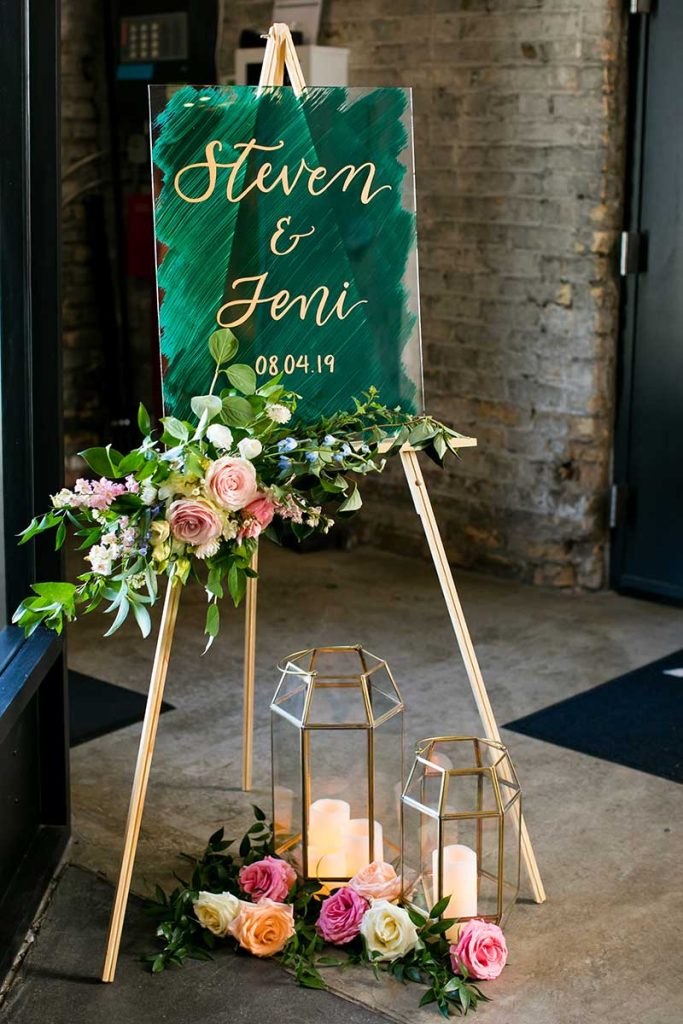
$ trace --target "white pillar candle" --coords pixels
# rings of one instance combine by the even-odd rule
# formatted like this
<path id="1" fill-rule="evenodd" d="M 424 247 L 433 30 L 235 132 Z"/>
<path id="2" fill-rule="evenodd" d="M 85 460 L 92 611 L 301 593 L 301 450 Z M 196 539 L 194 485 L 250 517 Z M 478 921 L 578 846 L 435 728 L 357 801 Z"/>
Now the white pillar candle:
<path id="1" fill-rule="evenodd" d="M 344 878 L 348 877 L 346 855 L 344 850 L 326 851 L 317 846 L 309 845 L 308 850 L 308 876 L 314 878 Z"/>
<path id="2" fill-rule="evenodd" d="M 432 854 L 432 863 L 435 894 L 440 897 L 451 896 L 443 916 L 453 918 L 477 917 L 477 854 L 469 847 L 459 844 L 454 844 L 443 847 L 443 882 L 440 894 L 438 892 L 438 866 L 439 852 L 436 848 Z M 454 925 L 446 933 L 446 937 L 456 939 L 459 932 L 459 925 Z"/>
<path id="3" fill-rule="evenodd" d="M 345 846 L 348 873 L 351 877 L 358 871 L 370 863 L 369 836 L 369 820 L 366 818 L 350 819 L 348 825 Z M 374 825 L 374 849 L 373 860 L 378 861 L 384 861 L 383 838 L 383 832 L 381 824 L 375 820 Z"/>
<path id="4" fill-rule="evenodd" d="M 311 804 L 309 808 L 308 839 L 310 846 L 317 848 L 323 853 L 331 853 L 342 850 L 350 818 L 350 804 L 344 800 L 328 799 L 319 799 Z"/>

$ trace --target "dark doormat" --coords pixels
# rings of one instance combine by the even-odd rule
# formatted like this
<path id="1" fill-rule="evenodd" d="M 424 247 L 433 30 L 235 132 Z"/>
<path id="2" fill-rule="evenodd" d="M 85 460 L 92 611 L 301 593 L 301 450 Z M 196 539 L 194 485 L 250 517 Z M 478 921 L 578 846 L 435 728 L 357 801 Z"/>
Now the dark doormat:
<path id="1" fill-rule="evenodd" d="M 619 677 L 525 717 L 506 724 L 507 729 L 677 782 L 683 782 L 683 649 Z"/>
<path id="2" fill-rule="evenodd" d="M 70 747 L 74 747 L 93 739 L 140 721 L 144 718 L 147 695 L 143 694 L 69 670 Z M 162 702 L 161 713 L 174 709 L 171 704 Z"/>

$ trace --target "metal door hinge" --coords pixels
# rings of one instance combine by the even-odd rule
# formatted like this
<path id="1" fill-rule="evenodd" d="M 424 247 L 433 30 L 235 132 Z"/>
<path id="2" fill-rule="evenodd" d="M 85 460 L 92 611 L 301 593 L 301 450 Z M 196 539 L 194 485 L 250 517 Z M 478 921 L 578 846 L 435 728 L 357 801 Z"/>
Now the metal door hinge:
<path id="1" fill-rule="evenodd" d="M 629 8 L 631 14 L 650 14 L 652 9 L 652 4 L 651 0 L 629 0 Z"/>
<path id="2" fill-rule="evenodd" d="M 629 485 L 613 483 L 610 492 L 609 523 L 610 529 L 614 529 L 625 521 L 630 492 L 628 486 Z"/>
<path id="3" fill-rule="evenodd" d="M 640 273 L 645 269 L 646 241 L 645 236 L 642 232 L 630 231 L 622 231 L 621 235 L 619 268 L 621 276 Z"/>

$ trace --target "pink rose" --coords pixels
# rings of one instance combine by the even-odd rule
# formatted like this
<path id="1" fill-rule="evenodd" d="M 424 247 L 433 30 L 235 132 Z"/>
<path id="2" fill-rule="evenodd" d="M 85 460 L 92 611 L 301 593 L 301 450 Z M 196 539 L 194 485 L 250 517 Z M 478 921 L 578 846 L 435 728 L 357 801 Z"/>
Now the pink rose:
<path id="1" fill-rule="evenodd" d="M 211 463 L 205 477 L 205 484 L 210 496 L 220 506 L 233 511 L 240 510 L 255 500 L 257 496 L 256 472 L 253 465 L 249 460 L 228 456 L 224 456 Z"/>
<path id="2" fill-rule="evenodd" d="M 450 947 L 451 959 L 454 974 L 459 972 L 459 960 L 473 979 L 480 980 L 493 980 L 500 975 L 508 959 L 508 950 L 503 932 L 498 925 L 478 919 L 472 919 L 462 926 L 458 942 Z"/>
<path id="3" fill-rule="evenodd" d="M 264 859 L 242 867 L 239 873 L 239 883 L 244 892 L 252 896 L 255 902 L 260 902 L 266 898 L 280 903 L 285 901 L 296 878 L 296 873 L 288 863 L 281 859 L 266 855 Z"/>
<path id="4" fill-rule="evenodd" d="M 209 503 L 201 499 L 178 499 L 169 506 L 166 517 L 172 534 L 177 540 L 196 546 L 203 545 L 220 536 L 222 529 L 221 521 L 216 511 L 211 507 Z"/>
<path id="5" fill-rule="evenodd" d="M 362 897 L 352 888 L 345 886 L 338 889 L 323 902 L 316 928 L 320 936 L 327 942 L 339 945 L 350 942 L 359 934 L 361 922 L 369 905 L 366 899 Z"/>
<path id="6" fill-rule="evenodd" d="M 349 886 L 367 900 L 382 899 L 390 901 L 395 900 L 399 897 L 401 889 L 401 880 L 392 865 L 386 862 L 374 861 L 358 871 L 350 881 Z"/>
<path id="7" fill-rule="evenodd" d="M 256 499 L 248 504 L 242 511 L 246 518 L 239 534 L 239 539 L 250 538 L 257 538 L 263 530 L 271 523 L 275 513 L 275 505 L 266 495 L 259 495 Z"/>

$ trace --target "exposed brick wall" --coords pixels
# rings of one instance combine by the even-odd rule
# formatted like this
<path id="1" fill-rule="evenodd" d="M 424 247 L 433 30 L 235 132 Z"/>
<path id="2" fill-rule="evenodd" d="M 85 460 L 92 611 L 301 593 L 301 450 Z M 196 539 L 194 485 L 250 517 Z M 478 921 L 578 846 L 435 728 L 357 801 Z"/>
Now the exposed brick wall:
<path id="1" fill-rule="evenodd" d="M 429 484 L 450 557 L 458 563 L 561 586 L 599 587 L 604 581 L 607 534 L 605 515 L 611 444 L 613 375 L 617 327 L 617 292 L 613 252 L 621 222 L 621 193 L 624 132 L 625 3 L 615 0 L 327 0 L 321 42 L 350 47 L 350 84 L 413 86 L 423 338 L 428 411 L 479 438 L 480 446 L 444 473 L 429 471 Z M 407 511 L 409 501 L 396 467 L 382 484 L 382 501 L 370 502 L 377 514 L 365 517 L 365 531 L 376 541 L 402 550 L 422 548 L 419 525 Z M 272 6 L 259 0 L 244 0 L 227 5 L 222 44 L 224 73 L 230 73 L 239 28 L 267 28 Z"/>
<path id="2" fill-rule="evenodd" d="M 102 176 L 101 160 L 91 161 L 70 173 L 75 164 L 100 150 L 100 113 L 97 100 L 102 94 L 100 78 L 102 65 L 102 25 L 101 4 L 96 0 L 62 0 L 61 50 L 62 70 L 62 101 L 63 243 L 62 247 L 65 443 L 67 470 L 81 463 L 73 460 L 73 453 L 101 441 L 103 425 L 101 419 L 103 354 L 93 275 L 93 254 L 89 240 L 83 196 L 92 190 L 88 187 Z"/>

